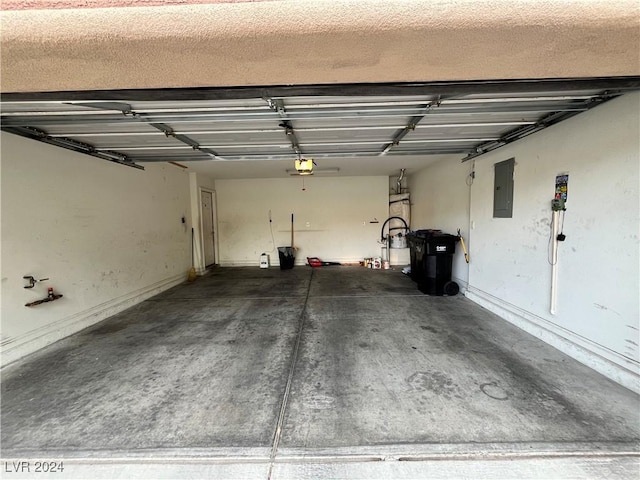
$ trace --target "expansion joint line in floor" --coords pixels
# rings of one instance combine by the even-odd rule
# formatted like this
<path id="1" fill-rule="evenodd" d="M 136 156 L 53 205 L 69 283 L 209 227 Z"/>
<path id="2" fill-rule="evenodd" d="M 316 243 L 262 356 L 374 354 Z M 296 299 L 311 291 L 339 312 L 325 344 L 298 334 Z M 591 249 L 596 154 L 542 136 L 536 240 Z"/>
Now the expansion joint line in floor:
<path id="1" fill-rule="evenodd" d="M 305 320 L 306 313 L 313 277 L 314 269 L 311 269 L 311 273 L 303 307 L 298 320 L 298 330 L 288 374 L 287 381 L 282 401 L 273 441 L 270 457 L 270 463 L 267 480 L 271 479 L 275 458 L 277 453 L 282 432 L 282 428 L 290 394 L 291 387 L 298 358 L 301 341 Z"/>

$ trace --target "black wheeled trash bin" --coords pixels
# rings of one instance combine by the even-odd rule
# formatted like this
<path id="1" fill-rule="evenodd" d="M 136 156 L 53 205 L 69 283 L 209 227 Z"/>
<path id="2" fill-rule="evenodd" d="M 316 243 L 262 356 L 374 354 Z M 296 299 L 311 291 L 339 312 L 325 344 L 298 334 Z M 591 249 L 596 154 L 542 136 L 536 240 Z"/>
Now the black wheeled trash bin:
<path id="1" fill-rule="evenodd" d="M 433 230 L 420 230 L 413 232 L 408 232 L 406 236 L 408 246 L 410 250 L 410 264 L 411 268 L 410 273 L 410 277 L 414 282 L 418 282 L 425 277 L 424 266 L 424 261 L 423 263 L 426 247 L 426 239 Z"/>
<path id="2" fill-rule="evenodd" d="M 451 280 L 453 255 L 455 251 L 455 244 L 459 240 L 458 236 L 443 233 L 439 230 L 419 230 L 406 235 L 410 249 L 411 267 L 411 277 L 418 285 L 418 289 L 426 294 L 439 296 L 446 295 L 456 295 L 459 291 L 459 286 Z"/>

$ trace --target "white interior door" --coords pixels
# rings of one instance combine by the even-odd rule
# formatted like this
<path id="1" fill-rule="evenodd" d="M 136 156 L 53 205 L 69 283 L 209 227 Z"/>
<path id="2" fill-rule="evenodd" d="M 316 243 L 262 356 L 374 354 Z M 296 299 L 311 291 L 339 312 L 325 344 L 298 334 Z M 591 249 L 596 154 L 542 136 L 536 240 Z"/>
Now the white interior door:
<path id="1" fill-rule="evenodd" d="M 202 224 L 203 234 L 203 250 L 205 265 L 208 266 L 215 264 L 214 231 L 214 219 L 213 214 L 214 210 L 213 201 L 213 196 L 212 192 L 205 191 L 201 191 Z"/>

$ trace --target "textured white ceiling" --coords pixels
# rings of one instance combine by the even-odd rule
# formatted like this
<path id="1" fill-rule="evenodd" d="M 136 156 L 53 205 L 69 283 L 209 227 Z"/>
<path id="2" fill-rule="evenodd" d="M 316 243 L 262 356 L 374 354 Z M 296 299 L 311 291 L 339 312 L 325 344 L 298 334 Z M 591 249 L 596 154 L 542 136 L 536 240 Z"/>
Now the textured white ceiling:
<path id="1" fill-rule="evenodd" d="M 150 0 L 145 7 L 130 7 L 134 2 L 126 0 L 73 1 L 69 0 L 28 1 L 4 0 L 1 14 L 1 92 L 20 92 L 187 87 L 446 81 L 469 80 L 627 76 L 640 74 L 640 2 L 633 0 L 405 0 L 316 0 L 204 2 Z M 363 159 L 344 159 L 341 172 L 367 170 L 367 174 L 397 169 L 397 158 L 392 166 L 382 157 L 368 163 Z M 217 178 L 242 176 L 247 169 L 239 163 L 213 166 L 213 161 L 192 168 L 208 168 L 207 173 Z M 274 170 L 258 173 L 259 169 L 282 169 L 286 161 L 264 162 L 252 176 L 274 176 Z M 402 167 L 417 168 L 427 160 L 407 158 Z"/>

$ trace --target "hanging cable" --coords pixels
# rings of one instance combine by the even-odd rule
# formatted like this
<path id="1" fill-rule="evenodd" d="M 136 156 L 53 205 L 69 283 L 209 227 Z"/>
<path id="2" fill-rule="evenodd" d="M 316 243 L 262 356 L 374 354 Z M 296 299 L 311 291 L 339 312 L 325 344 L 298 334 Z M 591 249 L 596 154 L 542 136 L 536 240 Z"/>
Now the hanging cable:
<path id="1" fill-rule="evenodd" d="M 472 164 L 471 171 L 468 175 L 465 180 L 466 185 L 470 187 L 473 185 L 475 177 L 475 160 Z"/>
<path id="2" fill-rule="evenodd" d="M 473 185 L 475 177 L 475 162 L 474 160 L 471 171 L 468 175 L 465 180 L 466 185 L 470 187 Z"/>
<path id="3" fill-rule="evenodd" d="M 557 240 L 560 241 L 564 241 L 566 237 L 563 232 L 564 226 L 564 222 L 565 218 L 566 208 L 561 211 L 561 223 L 560 232 L 558 235 Z"/>
<path id="4" fill-rule="evenodd" d="M 269 225 L 272 242 L 272 249 L 268 251 L 271 252 L 275 252 L 276 249 L 274 236 L 272 226 L 272 221 L 271 210 L 269 210 Z"/>

